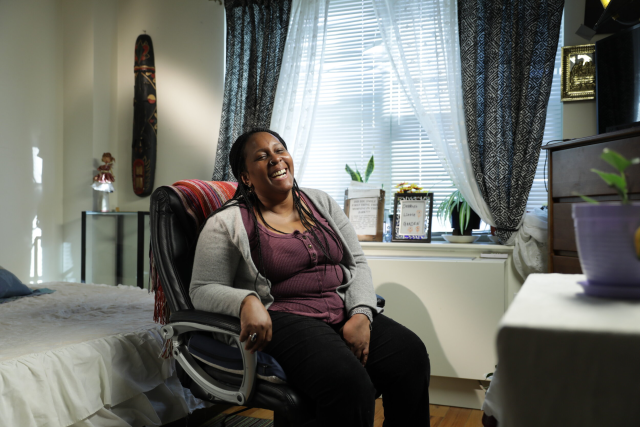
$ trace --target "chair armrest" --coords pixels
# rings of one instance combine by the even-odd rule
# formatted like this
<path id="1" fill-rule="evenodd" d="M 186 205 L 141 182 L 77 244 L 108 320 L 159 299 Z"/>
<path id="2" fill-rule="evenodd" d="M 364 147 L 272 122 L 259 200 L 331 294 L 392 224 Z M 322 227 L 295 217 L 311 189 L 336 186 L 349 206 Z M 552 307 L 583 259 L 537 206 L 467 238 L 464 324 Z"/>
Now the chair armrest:
<path id="1" fill-rule="evenodd" d="M 171 315 L 170 319 L 170 323 L 179 322 L 188 322 L 217 327 L 226 331 L 231 334 L 239 335 L 241 331 L 240 322 L 238 318 L 230 316 L 197 310 L 181 310 Z"/>
<path id="2" fill-rule="evenodd" d="M 170 339 L 173 346 L 172 354 L 190 378 L 209 394 L 209 399 L 217 398 L 236 405 L 244 405 L 251 397 L 255 387 L 257 360 L 256 354 L 247 351 L 239 340 L 240 328 L 239 320 L 233 317 L 195 310 L 186 310 L 171 314 L 170 323 L 161 328 L 164 339 Z M 181 335 L 195 331 L 205 331 L 229 335 L 235 342 L 242 355 L 243 363 L 243 378 L 240 387 L 236 388 L 220 382 L 216 380 L 206 373 L 189 352 Z"/>

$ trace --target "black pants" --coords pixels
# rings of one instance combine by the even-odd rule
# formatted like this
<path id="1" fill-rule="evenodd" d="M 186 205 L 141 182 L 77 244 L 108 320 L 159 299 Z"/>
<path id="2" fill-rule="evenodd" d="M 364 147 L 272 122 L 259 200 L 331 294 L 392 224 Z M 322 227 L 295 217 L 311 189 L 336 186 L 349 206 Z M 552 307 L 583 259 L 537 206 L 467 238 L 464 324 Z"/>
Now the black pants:
<path id="1" fill-rule="evenodd" d="M 274 357 L 280 364 L 287 375 L 288 381 L 292 386 L 315 401 L 318 420 L 322 426 L 371 427 L 374 421 L 375 397 L 382 392 L 385 418 L 384 427 L 398 426 L 407 427 L 429 426 L 429 401 L 428 390 L 430 374 L 430 366 L 427 351 L 421 340 L 410 330 L 384 315 L 377 315 L 374 319 L 370 342 L 370 354 L 365 368 L 345 344 L 336 328 L 318 320 L 288 313 L 270 312 L 273 326 L 273 339 L 264 351 Z"/>

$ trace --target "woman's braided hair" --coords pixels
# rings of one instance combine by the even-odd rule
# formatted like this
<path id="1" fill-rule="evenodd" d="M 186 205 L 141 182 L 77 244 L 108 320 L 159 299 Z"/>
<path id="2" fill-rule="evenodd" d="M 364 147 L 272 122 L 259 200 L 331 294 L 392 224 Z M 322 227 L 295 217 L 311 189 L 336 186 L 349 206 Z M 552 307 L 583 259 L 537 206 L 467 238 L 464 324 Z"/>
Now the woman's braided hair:
<path id="1" fill-rule="evenodd" d="M 250 187 L 243 183 L 241 177 L 243 172 L 246 172 L 246 160 L 245 145 L 253 134 L 263 132 L 269 133 L 278 139 L 281 144 L 287 149 L 287 145 L 280 135 L 274 131 L 264 128 L 254 128 L 238 137 L 232 146 L 229 155 L 229 161 L 232 172 L 238 183 L 235 195 L 210 215 L 210 217 L 232 206 L 237 206 L 243 209 L 247 209 L 252 220 L 256 231 L 257 246 L 262 276 L 267 277 L 262 255 L 260 233 L 256 213 L 257 212 L 263 224 L 268 228 L 279 233 L 286 234 L 268 224 L 262 215 L 260 207 L 261 204 L 257 196 Z M 320 247 L 324 255 L 334 265 L 340 260 L 333 260 L 329 252 L 327 234 L 340 248 L 341 244 L 335 232 L 329 227 L 324 226 L 314 215 L 312 211 L 302 202 L 298 185 L 294 177 L 292 193 L 294 206 L 304 227 L 312 236 L 314 240 Z M 322 233 L 322 240 L 317 236 L 315 229 L 316 225 L 326 232 Z"/>

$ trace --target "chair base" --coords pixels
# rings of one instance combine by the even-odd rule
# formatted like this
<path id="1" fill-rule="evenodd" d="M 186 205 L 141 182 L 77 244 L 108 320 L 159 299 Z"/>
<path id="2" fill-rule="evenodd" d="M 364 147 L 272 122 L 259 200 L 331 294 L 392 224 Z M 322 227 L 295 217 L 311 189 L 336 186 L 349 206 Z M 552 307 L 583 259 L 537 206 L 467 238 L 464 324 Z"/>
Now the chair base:
<path id="1" fill-rule="evenodd" d="M 257 380 L 252 398 L 243 406 L 270 410 L 274 412 L 274 427 L 314 427 L 320 425 L 316 422 L 312 403 L 303 397 L 289 386 L 285 384 L 275 384 L 261 380 Z M 211 396 L 189 377 L 185 374 L 181 367 L 177 364 L 178 375 L 184 387 L 189 389 L 195 397 L 213 403 L 238 404 L 234 402 L 228 402 Z M 201 363 L 202 368 L 213 378 L 230 386 L 239 386 L 240 376 L 221 371 Z"/>
<path id="2" fill-rule="evenodd" d="M 280 412 L 274 412 L 274 422 L 273 426 L 276 427 L 320 427 L 319 422 L 315 419 L 310 420 L 305 422 L 293 424 L 286 415 Z"/>

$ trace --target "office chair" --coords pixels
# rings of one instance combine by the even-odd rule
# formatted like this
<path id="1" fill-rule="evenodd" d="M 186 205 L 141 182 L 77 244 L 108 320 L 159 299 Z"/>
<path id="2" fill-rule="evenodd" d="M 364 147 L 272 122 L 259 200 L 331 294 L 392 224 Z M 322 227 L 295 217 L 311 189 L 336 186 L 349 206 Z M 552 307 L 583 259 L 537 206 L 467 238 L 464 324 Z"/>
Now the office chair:
<path id="1" fill-rule="evenodd" d="M 314 403 L 285 383 L 286 376 L 271 357 L 261 352 L 253 354 L 245 350 L 239 339 L 240 323 L 238 318 L 193 309 L 189 294 L 192 268 L 199 227 L 211 213 L 233 196 L 237 183 L 188 180 L 178 182 L 171 186 L 158 187 L 152 195 L 150 208 L 151 230 L 151 274 L 156 290 L 156 308 L 160 308 L 159 317 L 163 316 L 162 301 L 158 301 L 158 295 L 164 294 L 170 313 L 162 330 L 163 337 L 170 341 L 170 354 L 177 362 L 178 375 L 184 387 L 190 389 L 193 395 L 206 401 L 266 409 L 274 411 L 274 427 L 282 427 L 315 425 Z M 226 336 L 228 341 L 235 342 L 236 348 L 215 340 L 212 333 Z M 384 306 L 384 299 L 378 296 L 378 306 Z"/>

